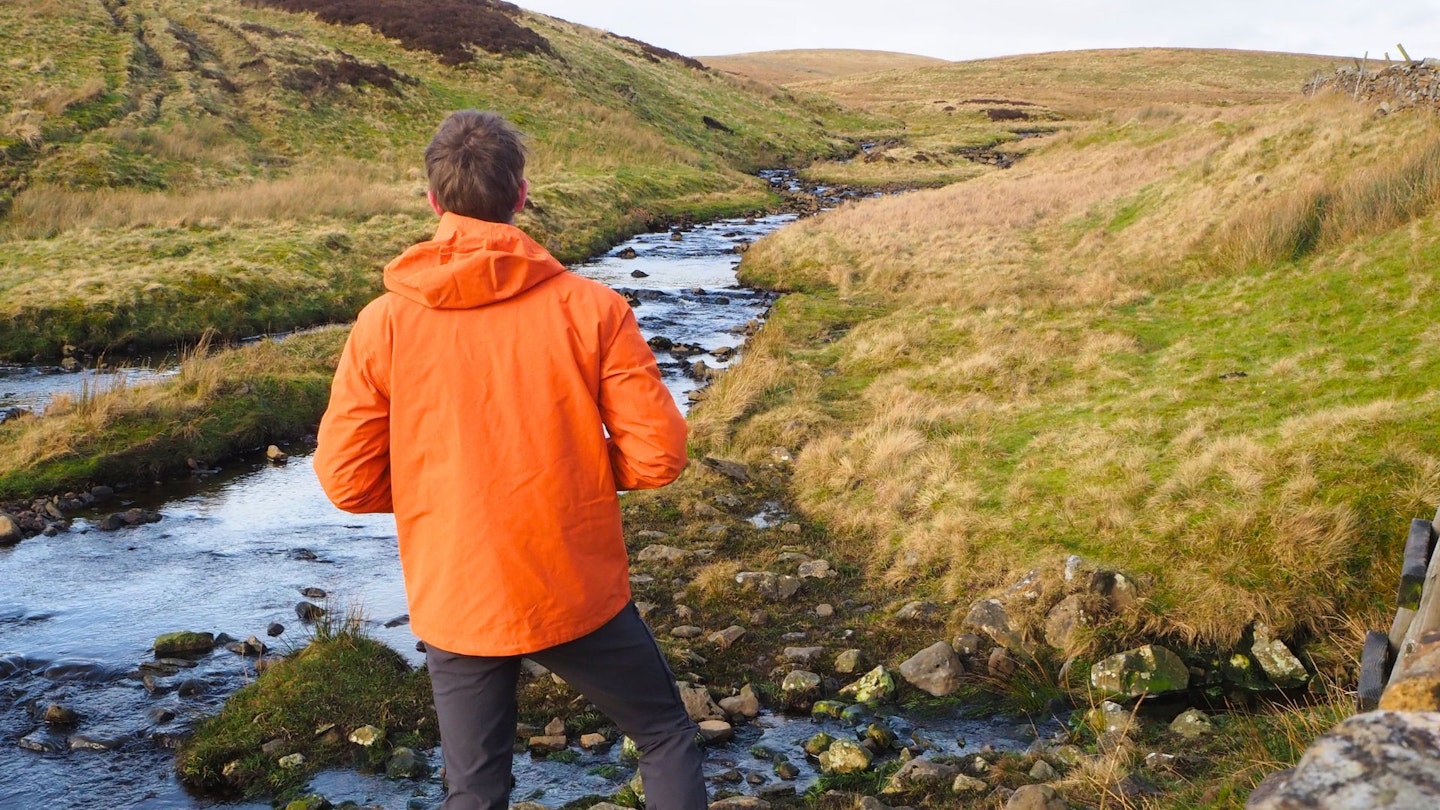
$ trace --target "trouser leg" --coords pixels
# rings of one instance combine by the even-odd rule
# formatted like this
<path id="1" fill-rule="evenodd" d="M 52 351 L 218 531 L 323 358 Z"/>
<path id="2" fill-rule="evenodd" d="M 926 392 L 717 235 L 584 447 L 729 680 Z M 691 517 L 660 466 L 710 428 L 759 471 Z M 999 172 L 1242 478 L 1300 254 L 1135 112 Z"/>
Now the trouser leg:
<path id="1" fill-rule="evenodd" d="M 427 650 L 427 661 L 438 717 L 448 793 L 443 806 L 446 810 L 507 810 L 512 784 L 511 772 L 517 719 L 516 688 L 519 670 L 519 657 L 490 658 L 458 655 L 429 646 Z"/>
<path id="2" fill-rule="evenodd" d="M 635 741 L 642 755 L 640 762 L 648 810 L 706 810 L 707 798 L 702 771 L 703 755 L 695 739 L 697 727 L 688 717 L 671 672 L 652 634 L 632 604 L 599 629 L 579 639 L 527 656 L 556 673 L 610 718 L 628 736 Z"/>

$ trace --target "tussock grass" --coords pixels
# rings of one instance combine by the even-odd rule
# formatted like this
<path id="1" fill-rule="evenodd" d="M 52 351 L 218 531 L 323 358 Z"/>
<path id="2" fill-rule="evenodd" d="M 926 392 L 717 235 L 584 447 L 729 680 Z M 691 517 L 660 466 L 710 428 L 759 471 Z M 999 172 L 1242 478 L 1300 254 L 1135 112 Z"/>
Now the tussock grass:
<path id="1" fill-rule="evenodd" d="M 946 64 L 945 60 L 917 55 L 881 51 L 846 49 L 812 49 L 808 50 L 788 50 L 701 57 L 700 60 L 708 66 L 722 71 L 777 85 L 924 67 Z"/>
<path id="2" fill-rule="evenodd" d="M 741 273 L 753 282 L 799 293 L 781 301 L 766 328 L 771 338 L 726 375 L 725 385 L 759 394 L 701 404 L 693 417 L 700 448 L 758 460 L 777 442 L 797 452 L 793 487 L 806 513 L 830 528 L 843 556 L 866 560 L 870 582 L 938 591 L 964 608 L 973 597 L 1075 554 L 1127 571 L 1141 583 L 1144 600 L 1091 634 L 1096 652 L 1154 636 L 1224 650 L 1260 619 L 1342 668 L 1332 649 L 1356 644 L 1355 626 L 1383 626 L 1398 560 L 1393 549 L 1411 516 L 1429 516 L 1440 496 L 1435 376 L 1440 358 L 1423 306 L 1440 252 L 1440 219 L 1432 186 L 1436 120 L 1419 114 L 1377 119 L 1341 98 L 1297 99 L 1299 58 L 1198 55 L 1199 66 L 1229 65 L 1237 84 L 1200 91 L 1196 65 L 1165 74 L 1157 54 L 1147 54 L 1151 72 L 1123 88 L 1060 83 L 1042 96 L 1023 70 L 1006 85 L 963 86 L 964 92 L 1069 104 L 1089 117 L 1012 169 L 946 188 L 855 204 L 789 228 L 750 249 Z M 1290 215 L 1321 196 L 1329 200 L 1311 239 Z"/>

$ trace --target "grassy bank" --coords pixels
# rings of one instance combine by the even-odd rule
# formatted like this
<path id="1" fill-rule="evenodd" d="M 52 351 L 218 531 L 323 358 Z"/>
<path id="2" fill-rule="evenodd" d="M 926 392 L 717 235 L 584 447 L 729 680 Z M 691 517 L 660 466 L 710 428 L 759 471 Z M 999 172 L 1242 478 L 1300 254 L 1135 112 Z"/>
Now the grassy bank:
<path id="1" fill-rule="evenodd" d="M 62 3 L 29 0 L 0 8 L 0 23 L 11 35 L 0 47 L 7 69 L 0 92 L 0 358 L 55 356 L 66 343 L 94 352 L 150 348 L 198 338 L 208 325 L 228 337 L 347 319 L 379 285 L 378 265 L 429 228 L 420 158 L 432 131 L 448 111 L 471 106 L 500 110 L 531 136 L 534 204 L 522 224 L 564 260 L 579 259 L 656 220 L 758 209 L 772 200 L 764 183 L 747 174 L 752 168 L 834 154 L 848 147 L 824 131 L 815 111 L 775 88 L 759 88 L 637 42 L 518 10 L 490 12 L 545 44 L 527 51 L 506 50 L 477 33 L 453 40 L 463 26 L 436 26 L 418 40 L 387 38 L 368 25 L 331 25 L 313 17 L 229 0 L 200 6 L 176 0 Z M 383 29 L 382 7 L 351 4 L 358 19 Z"/>
<path id="2" fill-rule="evenodd" d="M 961 600 L 1012 583 L 1030 568 L 1075 554 L 1130 572 L 1144 584 L 1144 604 L 1091 632 L 1091 650 L 1111 650 L 1145 636 L 1228 650 L 1257 619 L 1310 646 L 1320 666 L 1343 665 L 1367 627 L 1379 627 L 1398 564 L 1394 546 L 1412 516 L 1429 515 L 1440 496 L 1433 376 L 1440 358 L 1420 309 L 1440 247 L 1433 155 L 1440 129 L 1426 116 L 1375 117 L 1344 99 L 1279 97 L 1270 64 L 1260 88 L 1173 95 L 1175 78 L 1160 67 L 1113 93 L 1100 92 L 1087 121 L 1012 169 L 948 188 L 853 206 L 777 233 L 749 252 L 741 273 L 751 282 L 790 291 L 738 369 L 725 377 L 692 420 L 700 449 L 757 459 L 778 445 L 798 450 L 794 492 L 805 512 L 834 530 L 835 543 L 865 558 L 868 577 Z M 1089 92 L 1079 82 L 1049 90 L 1056 104 Z"/>

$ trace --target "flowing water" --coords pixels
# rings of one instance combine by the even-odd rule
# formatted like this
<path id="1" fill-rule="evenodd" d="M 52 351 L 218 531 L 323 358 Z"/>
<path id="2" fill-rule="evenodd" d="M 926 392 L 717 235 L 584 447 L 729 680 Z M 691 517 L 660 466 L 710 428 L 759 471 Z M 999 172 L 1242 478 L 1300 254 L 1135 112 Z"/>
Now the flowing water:
<path id="1" fill-rule="evenodd" d="M 186 629 L 264 638 L 269 623 L 282 622 L 287 630 L 268 644 L 280 651 L 304 645 L 305 631 L 293 612 L 304 588 L 321 588 L 337 603 L 364 608 L 375 636 L 421 662 L 404 617 L 406 608 L 391 518 L 347 515 L 330 506 L 316 483 L 307 457 L 298 449 L 286 466 L 272 467 L 259 460 L 232 463 L 216 477 L 179 482 L 129 499 L 163 514 L 161 522 L 107 533 L 93 528 L 98 515 L 79 516 L 72 531 L 53 538 L 36 537 L 0 552 L 0 808 L 198 808 L 217 803 L 188 795 L 173 777 L 172 749 L 197 719 L 218 709 L 227 695 L 254 678 L 253 662 L 222 649 L 201 658 L 192 667 L 158 675 L 148 691 L 139 671 L 157 634 Z M 646 338 L 662 337 L 678 348 L 655 352 L 681 405 L 699 384 L 688 371 L 698 360 L 713 368 L 725 367 L 753 321 L 763 317 L 772 297 L 736 285 L 737 245 L 748 243 L 794 219 L 789 214 L 752 221 L 724 220 L 685 231 L 642 235 L 576 271 L 629 293 Z M 736 743 L 710 750 L 707 771 L 724 789 L 750 793 L 749 774 L 777 783 L 771 765 L 746 753 L 755 744 L 790 753 L 802 776 L 791 784 L 803 791 L 817 776 L 796 752 L 797 742 L 820 730 L 809 721 L 769 716 L 740 729 Z M 585 795 L 614 793 L 634 772 L 609 751 L 566 764 L 516 757 L 517 799 L 534 798 L 552 807 Z M 320 774 L 311 786 L 337 802 L 348 799 L 389 808 L 433 807 L 442 795 L 438 780 L 394 782 L 345 770 Z M 1013 722 L 972 723 L 950 719 L 921 725 L 915 732 L 949 753 L 987 742 L 1001 749 L 1024 748 L 1036 730 Z M 0 376 L 0 406 L 36 408 L 56 393 L 85 391 L 86 377 L 12 368 Z M 82 718 L 73 730 L 51 731 L 41 717 L 52 702 L 77 710 Z M 143 384 L 150 372 L 125 372 L 127 384 Z"/>

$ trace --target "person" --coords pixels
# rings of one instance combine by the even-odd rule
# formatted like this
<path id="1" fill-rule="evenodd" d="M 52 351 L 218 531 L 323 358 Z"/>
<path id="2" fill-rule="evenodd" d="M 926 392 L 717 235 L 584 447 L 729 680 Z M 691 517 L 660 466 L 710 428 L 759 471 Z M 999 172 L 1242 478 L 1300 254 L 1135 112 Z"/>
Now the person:
<path id="1" fill-rule="evenodd" d="M 430 204 L 440 219 L 434 239 L 413 246 L 384 268 L 385 292 L 361 311 L 340 357 L 313 464 L 327 496 L 343 511 L 394 513 L 412 629 L 426 645 L 448 788 L 445 810 L 508 808 L 517 717 L 516 688 L 522 655 L 551 670 L 612 719 L 638 745 L 648 807 L 654 810 L 699 810 L 706 806 L 701 753 L 671 670 L 632 601 L 618 492 L 664 486 L 678 477 L 686 464 L 686 425 L 624 298 L 600 284 L 572 274 L 512 222 L 528 196 L 522 135 L 496 113 L 465 110 L 446 117 L 425 152 Z"/>

